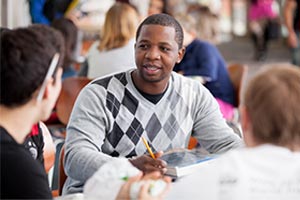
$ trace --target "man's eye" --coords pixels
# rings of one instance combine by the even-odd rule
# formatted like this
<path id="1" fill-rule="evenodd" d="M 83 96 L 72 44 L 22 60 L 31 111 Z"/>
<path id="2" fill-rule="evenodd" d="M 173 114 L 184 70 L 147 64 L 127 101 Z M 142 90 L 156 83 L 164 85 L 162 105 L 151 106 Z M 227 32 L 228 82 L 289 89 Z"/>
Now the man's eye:
<path id="1" fill-rule="evenodd" d="M 145 44 L 141 44 L 140 43 L 139 48 L 143 49 L 147 49 L 149 46 Z"/>
<path id="2" fill-rule="evenodd" d="M 169 51 L 171 49 L 166 47 L 161 47 L 161 50 L 164 51 Z"/>

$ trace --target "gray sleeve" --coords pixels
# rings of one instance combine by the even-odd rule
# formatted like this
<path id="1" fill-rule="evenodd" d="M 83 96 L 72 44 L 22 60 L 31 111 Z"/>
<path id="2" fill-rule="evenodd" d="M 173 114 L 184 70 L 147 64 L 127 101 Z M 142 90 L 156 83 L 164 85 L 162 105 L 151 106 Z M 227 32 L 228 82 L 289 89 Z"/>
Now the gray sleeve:
<path id="1" fill-rule="evenodd" d="M 242 147 L 243 143 L 242 139 L 236 134 L 233 131 L 227 124 L 221 113 L 218 103 L 208 90 L 204 87 L 200 87 L 200 94 L 196 101 L 196 107 L 197 109 L 195 113 L 195 120 L 193 129 L 192 134 L 197 139 L 201 146 L 211 153 L 222 153 L 234 148 Z"/>
<path id="2" fill-rule="evenodd" d="M 81 91 L 75 103 L 67 128 L 67 135 L 65 145 L 65 160 L 64 166 L 67 176 L 83 183 L 95 173 L 99 167 L 109 160 L 114 159 L 108 155 L 101 152 L 101 147 L 105 137 L 107 120 L 106 120 L 104 95 L 105 91 L 102 92 L 100 86 L 90 84 Z"/>

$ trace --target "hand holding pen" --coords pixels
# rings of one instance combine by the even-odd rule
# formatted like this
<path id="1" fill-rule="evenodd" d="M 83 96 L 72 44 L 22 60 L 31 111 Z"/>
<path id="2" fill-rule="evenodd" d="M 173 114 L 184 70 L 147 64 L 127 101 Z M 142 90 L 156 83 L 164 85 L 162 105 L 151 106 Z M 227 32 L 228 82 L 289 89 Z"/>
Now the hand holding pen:
<path id="1" fill-rule="evenodd" d="M 157 159 L 156 158 L 153 153 L 147 141 L 144 137 L 141 137 L 142 140 L 148 151 L 150 155 L 153 159 Z"/>
<path id="2" fill-rule="evenodd" d="M 154 154 L 151 149 L 148 143 L 145 138 L 143 139 L 142 137 L 143 143 L 144 143 L 146 148 L 150 155 L 151 156 L 145 155 L 143 155 L 129 160 L 133 165 L 142 171 L 147 174 L 148 173 L 155 171 L 159 171 L 162 175 L 163 174 L 166 172 L 166 168 L 167 164 L 165 161 L 159 159 L 159 158 L 163 153 L 164 152 L 159 152 Z"/>

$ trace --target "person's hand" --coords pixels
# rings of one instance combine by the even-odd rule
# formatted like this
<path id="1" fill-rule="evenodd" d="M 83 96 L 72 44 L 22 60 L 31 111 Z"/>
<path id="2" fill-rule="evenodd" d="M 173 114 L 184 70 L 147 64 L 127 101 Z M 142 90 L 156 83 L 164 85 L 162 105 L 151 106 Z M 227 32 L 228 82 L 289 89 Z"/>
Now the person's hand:
<path id="1" fill-rule="evenodd" d="M 127 182 L 124 183 L 119 192 L 116 198 L 116 200 L 121 200 L 130 199 L 130 188 L 132 184 L 133 183 L 137 181 L 140 181 L 142 177 L 143 174 L 141 173 L 136 176 L 129 178 Z"/>
<path id="2" fill-rule="evenodd" d="M 151 185 L 149 181 L 146 181 L 141 187 L 140 191 L 138 195 L 138 199 L 143 200 L 160 200 L 165 198 L 165 196 L 169 190 L 170 188 L 171 178 L 166 176 L 162 179 L 167 183 L 167 185 L 161 193 L 156 196 L 151 196 L 149 193 L 149 192 Z M 157 172 L 153 172 L 153 173 L 148 174 L 144 176 L 143 180 L 152 179 L 157 179 L 162 176 Z"/>
<path id="3" fill-rule="evenodd" d="M 155 154 L 155 156 L 157 159 L 154 159 L 147 155 L 143 155 L 129 160 L 132 164 L 133 165 L 146 174 L 154 171 L 158 171 L 162 174 L 164 174 L 166 172 L 166 168 L 167 164 L 165 161 L 158 159 L 164 153 L 161 152 L 159 152 Z"/>
<path id="4" fill-rule="evenodd" d="M 287 41 L 288 41 L 288 45 L 293 48 L 296 48 L 298 45 L 297 37 L 295 32 L 291 32 L 288 36 Z"/>
<path id="5" fill-rule="evenodd" d="M 124 183 L 119 192 L 116 198 L 116 200 L 125 200 L 130 199 L 130 190 L 133 183 L 140 181 L 145 181 L 141 187 L 138 194 L 138 199 L 147 200 L 158 200 L 163 199 L 170 188 L 171 179 L 168 177 L 164 177 L 162 178 L 161 174 L 158 172 L 153 172 L 143 176 L 142 177 L 142 173 L 136 176 L 132 177 L 126 182 Z M 161 193 L 154 197 L 149 194 L 150 186 L 151 188 L 150 182 L 146 181 L 149 180 L 156 180 L 160 179 L 161 177 L 163 181 L 165 181 L 167 185 Z"/>

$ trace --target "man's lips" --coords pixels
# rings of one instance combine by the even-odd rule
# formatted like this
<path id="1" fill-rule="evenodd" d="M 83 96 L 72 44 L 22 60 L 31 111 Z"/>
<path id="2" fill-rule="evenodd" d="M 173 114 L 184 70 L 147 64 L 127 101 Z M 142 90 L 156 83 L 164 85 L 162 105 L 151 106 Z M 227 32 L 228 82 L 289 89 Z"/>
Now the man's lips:
<path id="1" fill-rule="evenodd" d="M 148 64 L 144 64 L 143 66 L 145 70 L 146 68 L 146 71 L 151 72 L 156 72 L 161 69 L 159 68 L 161 67 L 159 67 L 155 65 Z"/>

